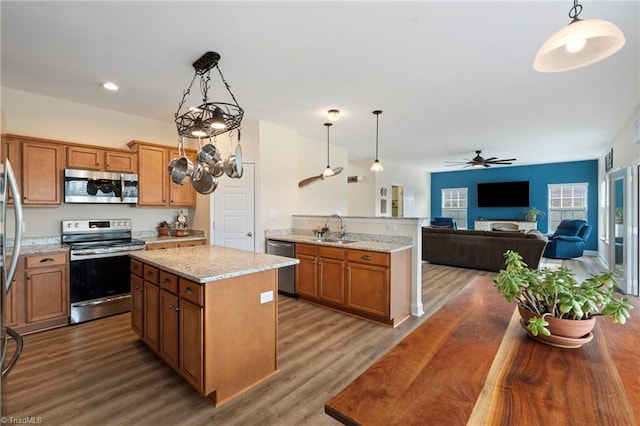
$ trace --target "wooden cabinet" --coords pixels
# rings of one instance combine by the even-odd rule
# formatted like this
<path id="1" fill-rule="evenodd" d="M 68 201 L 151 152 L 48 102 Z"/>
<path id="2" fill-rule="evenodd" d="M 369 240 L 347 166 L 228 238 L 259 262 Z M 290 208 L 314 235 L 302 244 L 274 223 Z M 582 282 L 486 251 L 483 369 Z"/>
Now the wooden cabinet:
<path id="1" fill-rule="evenodd" d="M 160 331 L 159 326 L 159 302 L 158 269 L 146 264 L 143 267 L 144 286 L 143 297 L 144 303 L 143 312 L 143 339 L 147 345 L 157 352 L 159 348 Z"/>
<path id="2" fill-rule="evenodd" d="M 20 191 L 22 186 L 21 171 L 20 141 L 20 140 L 10 136 L 4 136 L 2 139 L 2 152 L 0 152 L 0 159 L 4 165 L 6 160 L 10 161 Z M 8 189 L 7 200 L 9 204 L 13 204 L 13 193 Z"/>
<path id="3" fill-rule="evenodd" d="M 307 300 L 390 325 L 395 327 L 410 315 L 410 268 L 411 262 L 410 249 L 389 253 L 331 247 L 319 245 L 296 243 L 296 257 L 301 261 L 297 266 L 296 289 L 301 298 Z"/>
<path id="4" fill-rule="evenodd" d="M 68 254 L 65 252 L 21 255 L 12 288 L 5 300 L 5 310 L 3 314 L 3 322 L 20 333 L 28 333 L 68 324 L 68 319 L 70 306 L 69 297 L 68 262 Z"/>
<path id="5" fill-rule="evenodd" d="M 149 305 L 132 304 L 132 328 L 139 328 L 139 324 L 133 319 L 142 317 L 135 311 L 143 311 L 143 328 L 148 331 L 158 323 L 158 345 L 146 336 L 142 340 L 153 350 L 185 380 L 217 406 L 236 396 L 250 387 L 277 372 L 277 314 L 275 301 L 263 302 L 261 298 L 270 293 L 272 297 L 277 291 L 277 270 L 269 270 L 202 284 L 175 275 L 160 268 L 158 276 L 159 290 L 157 313 L 148 313 Z M 142 261 L 142 267 L 132 271 L 132 292 L 135 286 L 151 267 Z M 152 327 L 146 323 L 156 321 Z M 145 287 L 144 294 L 150 291 Z M 150 283 L 145 280 L 145 286 Z"/>
<path id="6" fill-rule="evenodd" d="M 187 247 L 205 245 L 207 240 L 201 239 L 199 240 L 174 241 L 163 242 L 149 243 L 145 244 L 146 250 L 154 250 Z"/>
<path id="7" fill-rule="evenodd" d="M 66 168 L 126 173 L 136 173 L 137 168 L 136 157 L 134 152 L 114 150 L 108 150 L 96 147 L 72 145 L 66 148 Z"/>
<path id="8" fill-rule="evenodd" d="M 27 141 L 23 141 L 21 147 L 22 198 L 24 206 L 37 205 L 43 206 L 50 205 L 62 205 L 62 176 L 65 163 L 64 160 L 64 152 L 61 145 L 53 143 Z"/>
<path id="9" fill-rule="evenodd" d="M 171 180 L 167 167 L 170 159 L 178 156 L 177 152 L 168 147 L 136 141 L 132 141 L 127 145 L 137 151 L 138 175 L 139 180 L 138 197 L 138 206 L 147 206 L 195 207 L 196 201 L 195 190 L 189 182 L 182 185 L 175 185 Z M 192 150 L 186 150 L 187 154 L 191 159 L 195 159 L 196 151 Z"/>
<path id="10" fill-rule="evenodd" d="M 144 281 L 141 276 L 136 275 L 132 268 L 131 283 L 131 326 L 133 330 L 140 338 L 144 338 Z"/>

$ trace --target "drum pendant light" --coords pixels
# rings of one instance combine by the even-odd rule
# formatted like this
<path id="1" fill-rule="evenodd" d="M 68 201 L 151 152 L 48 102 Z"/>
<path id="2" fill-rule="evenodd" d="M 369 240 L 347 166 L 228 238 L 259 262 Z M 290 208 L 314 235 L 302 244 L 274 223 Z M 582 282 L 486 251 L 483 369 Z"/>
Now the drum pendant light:
<path id="1" fill-rule="evenodd" d="M 372 112 L 376 117 L 376 145 L 375 160 L 372 165 L 370 169 L 370 170 L 376 172 L 384 170 L 378 158 L 378 144 L 379 116 L 383 111 L 379 110 L 376 110 Z"/>
<path id="2" fill-rule="evenodd" d="M 333 170 L 330 165 L 329 158 L 329 130 L 332 125 L 333 124 L 328 122 L 323 124 L 326 126 L 327 130 L 327 165 L 322 175 L 326 178 L 326 177 L 330 177 L 334 175 L 335 174 Z"/>
<path id="3" fill-rule="evenodd" d="M 572 20 L 569 24 L 552 35 L 542 46 L 537 53 L 532 67 L 538 72 L 561 72 L 580 68 L 598 62 L 611 56 L 620 50 L 624 45 L 626 40 L 621 30 L 615 25 L 607 21 L 596 19 L 583 20 L 578 17 L 582 10 L 582 5 L 578 4 L 578 0 L 574 0 L 574 4 L 569 12 L 569 16 Z"/>

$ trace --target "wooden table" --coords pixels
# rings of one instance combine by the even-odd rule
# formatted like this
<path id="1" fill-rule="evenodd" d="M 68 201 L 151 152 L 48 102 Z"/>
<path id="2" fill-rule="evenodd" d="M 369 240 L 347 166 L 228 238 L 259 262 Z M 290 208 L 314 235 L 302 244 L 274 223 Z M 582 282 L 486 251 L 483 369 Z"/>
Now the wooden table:
<path id="1" fill-rule="evenodd" d="M 549 346 L 530 339 L 519 323 L 519 316 L 513 304 L 507 304 L 495 290 L 490 277 L 477 277 L 462 291 L 326 404 L 325 412 L 346 425 L 587 425 L 636 425 L 640 423 L 640 346 L 633 339 L 640 339 L 640 303 L 638 298 L 631 298 L 635 308 L 627 325 L 614 324 L 607 318 L 599 318 L 594 331 L 595 339 L 580 348 L 566 349 Z"/>

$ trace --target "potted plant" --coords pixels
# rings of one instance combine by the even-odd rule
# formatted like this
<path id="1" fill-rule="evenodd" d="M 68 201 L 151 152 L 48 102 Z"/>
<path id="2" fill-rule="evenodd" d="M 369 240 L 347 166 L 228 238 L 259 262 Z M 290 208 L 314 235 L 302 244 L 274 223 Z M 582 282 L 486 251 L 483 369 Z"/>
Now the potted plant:
<path id="1" fill-rule="evenodd" d="M 172 228 L 171 224 L 165 221 L 159 223 L 157 227 L 157 231 L 160 236 L 167 236 Z"/>
<path id="2" fill-rule="evenodd" d="M 581 283 L 576 280 L 575 275 L 570 268 L 564 267 L 554 270 L 547 268 L 541 270 L 529 269 L 518 252 L 510 250 L 505 253 L 505 266 L 493 280 L 495 288 L 508 302 L 516 302 L 523 319 L 522 323 L 532 337 L 539 337 L 545 342 L 544 336 L 557 336 L 566 341 L 580 345 L 590 340 L 585 338 L 594 326 L 596 316 L 609 316 L 614 323 L 624 324 L 630 315 L 629 310 L 633 308 L 626 298 L 618 296 L 615 291 L 618 285 L 614 278 L 614 273 L 609 271 L 598 275 L 593 275 Z M 579 327 L 577 331 L 567 332 L 557 327 Z"/>
<path id="3" fill-rule="evenodd" d="M 537 216 L 544 216 L 545 212 L 540 210 L 535 207 L 530 207 L 530 208 L 524 211 L 522 215 L 525 220 L 527 221 L 531 221 L 533 222 L 537 220 Z"/>

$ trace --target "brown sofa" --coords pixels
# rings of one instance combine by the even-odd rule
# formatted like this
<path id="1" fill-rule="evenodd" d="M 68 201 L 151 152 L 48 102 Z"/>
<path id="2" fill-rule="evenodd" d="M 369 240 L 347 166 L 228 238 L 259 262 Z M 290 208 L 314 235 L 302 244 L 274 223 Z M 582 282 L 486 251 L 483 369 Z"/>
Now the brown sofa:
<path id="1" fill-rule="evenodd" d="M 538 268 L 539 263 L 546 245 L 546 237 L 538 232 L 485 231 L 475 230 L 455 230 L 450 228 L 434 227 L 422 227 L 422 260 L 438 264 L 494 271 L 498 271 L 504 267 L 504 253 L 508 250 L 518 251 L 530 268 Z"/>

